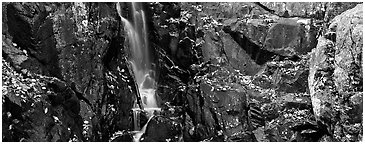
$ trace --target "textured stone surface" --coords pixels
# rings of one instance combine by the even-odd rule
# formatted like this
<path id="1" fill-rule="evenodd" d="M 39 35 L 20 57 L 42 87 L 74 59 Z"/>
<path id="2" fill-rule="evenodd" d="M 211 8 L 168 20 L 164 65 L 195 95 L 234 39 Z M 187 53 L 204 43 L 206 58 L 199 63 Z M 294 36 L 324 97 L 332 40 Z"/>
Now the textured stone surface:
<path id="1" fill-rule="evenodd" d="M 350 100 L 360 98 L 362 94 L 362 69 L 361 65 L 362 43 L 362 5 L 359 5 L 354 8 L 349 10 L 334 18 L 330 27 L 335 28 L 336 36 L 336 41 L 332 41 L 324 38 L 320 38 L 316 49 L 312 53 L 310 64 L 310 70 L 308 79 L 310 92 L 312 100 L 313 108 L 314 113 L 317 119 L 327 125 L 329 132 L 334 134 L 334 139 L 338 141 L 356 141 L 358 138 L 359 132 L 350 132 L 346 129 L 352 128 L 358 130 L 357 126 L 363 119 L 354 115 L 361 115 L 362 109 L 362 100 L 358 100 L 357 104 Z M 346 134 L 346 138 L 342 137 Z"/>
<path id="2" fill-rule="evenodd" d="M 281 16 L 285 15 L 285 11 L 287 11 L 289 16 L 296 17 L 310 17 L 321 20 L 325 19 L 329 20 L 342 13 L 343 12 L 356 6 L 357 2 L 348 2 L 344 3 L 338 2 L 262 2 L 262 4 L 275 11 L 275 13 Z"/>
<path id="3" fill-rule="evenodd" d="M 259 48 L 251 47 L 253 48 L 246 48 L 247 54 L 256 53 L 252 51 L 260 51 L 257 49 L 263 49 L 262 51 L 266 50 L 282 56 L 289 56 L 305 54 L 315 47 L 317 42 L 316 37 L 317 32 L 315 28 L 312 23 L 305 22 L 304 25 L 302 21 L 310 21 L 310 19 L 292 18 L 279 18 L 273 17 L 270 22 L 269 20 L 257 19 L 240 20 L 236 19 L 230 19 L 225 21 L 225 25 L 229 27 L 230 31 L 243 33 L 242 34 L 255 44 L 259 46 Z M 256 59 L 260 59 L 260 57 L 264 57 L 268 54 L 267 52 L 262 54 L 256 54 L 251 58 Z"/>
<path id="4" fill-rule="evenodd" d="M 179 135 L 181 134 L 181 130 L 182 128 L 180 124 L 168 118 L 160 116 L 153 116 L 149 121 L 149 122 L 146 128 L 146 132 L 142 135 L 141 139 L 142 143 L 143 141 L 148 142 L 175 142 L 179 140 Z"/>
<path id="5" fill-rule="evenodd" d="M 3 53 L 4 59 L 10 62 L 15 69 L 23 74 L 30 73 L 34 73 L 59 78 L 64 83 L 69 86 L 74 85 L 72 91 L 73 95 L 71 102 L 67 97 L 64 101 L 54 100 L 63 106 L 52 106 L 51 109 L 58 109 L 60 121 L 64 124 L 54 126 L 53 124 L 45 131 L 39 133 L 52 134 L 67 128 L 70 122 L 71 131 L 75 132 L 79 141 L 107 141 L 114 131 L 130 129 L 129 114 L 129 110 L 132 108 L 135 94 L 132 91 L 134 87 L 128 88 L 129 83 L 126 81 L 134 81 L 126 79 L 129 75 L 124 57 L 123 47 L 124 35 L 118 35 L 119 26 L 117 14 L 114 10 L 116 4 L 108 3 L 7 3 L 3 3 Z M 51 139 L 45 138 L 30 139 L 30 141 L 67 141 L 72 139 L 67 134 Z M 64 97 L 61 90 L 54 92 L 61 97 Z M 49 125 L 47 121 L 40 122 L 45 126 Z M 68 116 L 69 111 L 73 111 L 73 116 Z M 33 118 L 36 114 L 29 113 L 29 116 Z M 83 126 L 83 122 L 87 122 L 87 128 Z M 81 134 L 84 128 L 87 134 Z M 78 108 L 68 108 L 68 106 L 74 106 Z M 39 110 L 38 107 L 33 110 Z M 55 129 L 50 131 L 48 129 Z"/>
<path id="6" fill-rule="evenodd" d="M 334 74 L 336 82 L 335 83 L 338 89 L 344 91 L 353 91 L 349 89 L 357 91 L 362 91 L 362 59 L 363 37 L 363 9 L 363 5 L 359 5 L 354 8 L 345 12 L 340 15 L 335 17 L 331 23 L 330 27 L 336 27 L 336 51 L 338 51 L 335 56 L 335 60 L 338 65 L 336 65 Z"/>
<path id="7" fill-rule="evenodd" d="M 362 53 L 362 4 L 337 16 L 345 10 L 354 7 L 354 3 L 257 3 L 250 2 L 234 3 L 230 2 L 208 3 L 151 2 L 142 4 L 145 11 L 150 44 L 157 83 L 156 97 L 162 112 L 150 119 L 141 141 L 226 141 L 237 142 L 244 141 L 275 142 L 290 141 L 359 141 L 362 137 Z M 132 141 L 135 134 L 131 109 L 136 98 L 136 88 L 127 62 L 130 46 L 126 42 L 126 33 L 123 29 L 124 24 L 119 17 L 116 9 L 116 3 L 2 3 L 2 30 L 3 96 L 2 128 L 4 141 Z M 133 19 L 131 13 L 132 3 L 119 3 L 124 18 Z M 146 116 L 141 116 L 139 121 L 142 126 L 147 122 Z"/>
<path id="8" fill-rule="evenodd" d="M 306 29 L 304 25 L 299 24 L 301 23 L 297 23 L 298 19 L 280 19 L 277 24 L 273 24 L 268 31 L 264 44 L 266 49 L 268 50 L 284 56 L 291 56 L 296 55 L 305 54 L 315 47 L 316 44 L 315 33 L 314 31 L 310 29 Z M 310 28 L 311 26 L 309 23 L 308 27 Z M 312 28 L 313 29 L 313 25 Z"/>
<path id="9" fill-rule="evenodd" d="M 336 96 L 331 92 L 335 92 L 335 89 L 332 76 L 334 69 L 333 64 L 332 66 L 334 60 L 333 56 L 334 52 L 334 43 L 331 41 L 324 38 L 320 38 L 317 48 L 312 51 L 312 54 L 309 67 L 310 69 L 309 73 L 308 82 L 309 87 L 312 101 L 313 109 L 315 116 L 320 119 L 325 119 L 330 122 L 333 117 L 334 119 L 334 111 L 331 107 L 336 103 L 332 99 Z"/>

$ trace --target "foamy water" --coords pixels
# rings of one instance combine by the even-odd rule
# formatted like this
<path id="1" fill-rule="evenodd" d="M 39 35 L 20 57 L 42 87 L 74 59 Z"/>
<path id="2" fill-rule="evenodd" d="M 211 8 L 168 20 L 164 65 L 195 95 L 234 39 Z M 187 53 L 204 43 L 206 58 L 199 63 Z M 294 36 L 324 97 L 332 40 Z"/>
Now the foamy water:
<path id="1" fill-rule="evenodd" d="M 146 20 L 145 13 L 142 7 L 141 3 L 132 3 L 132 13 L 133 19 L 130 21 L 123 17 L 121 8 L 120 3 L 117 3 L 116 7 L 119 15 L 124 24 L 124 29 L 127 35 L 127 40 L 129 45 L 131 57 L 129 59 L 130 64 L 132 68 L 138 88 L 143 108 L 146 113 L 149 119 L 147 123 L 140 130 L 139 122 L 141 110 L 140 108 L 136 107 L 132 109 L 133 113 L 134 129 L 136 132 L 134 136 L 134 140 L 138 141 L 145 131 L 148 123 L 152 117 L 152 116 L 161 111 L 157 104 L 155 92 L 156 90 L 156 84 L 153 73 L 152 65 L 150 57 L 151 57 L 149 49 L 148 38 L 148 32 Z"/>
<path id="2" fill-rule="evenodd" d="M 140 139 L 145 132 L 148 124 L 153 117 L 154 115 L 158 115 L 160 113 L 161 109 L 162 108 L 146 108 L 143 110 L 147 113 L 147 117 L 149 118 L 146 124 L 139 130 L 139 129 L 140 128 L 135 126 L 139 126 L 139 121 L 134 121 L 135 131 L 133 131 L 134 135 L 133 136 L 134 142 L 139 142 L 140 140 Z M 139 117 L 142 110 L 138 108 L 133 108 L 132 111 L 133 111 L 133 115 L 134 119 L 138 119 L 138 115 Z"/>

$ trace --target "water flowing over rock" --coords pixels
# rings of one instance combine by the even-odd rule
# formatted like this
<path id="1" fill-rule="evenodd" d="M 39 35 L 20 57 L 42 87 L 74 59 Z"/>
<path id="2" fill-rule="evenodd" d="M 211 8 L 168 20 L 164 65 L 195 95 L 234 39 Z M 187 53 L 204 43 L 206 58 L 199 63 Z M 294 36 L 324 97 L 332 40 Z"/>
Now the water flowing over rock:
<path id="1" fill-rule="evenodd" d="M 148 142 L 174 142 L 179 141 L 179 134 L 182 128 L 179 124 L 167 118 L 159 116 L 154 116 L 150 121 L 147 126 L 146 128 L 146 132 L 143 135 L 141 139 L 142 143 L 143 141 Z"/>
<path id="2" fill-rule="evenodd" d="M 132 3 L 131 9 L 132 13 L 132 23 L 122 16 L 122 11 L 119 2 L 116 7 L 118 13 L 124 24 L 124 28 L 127 33 L 127 41 L 129 42 L 130 54 L 130 64 L 133 70 L 134 77 L 137 84 L 138 89 L 140 98 L 143 105 L 142 109 L 145 107 L 152 108 L 156 108 L 157 106 L 156 100 L 154 92 L 155 92 L 155 80 L 154 71 L 152 67 L 150 48 L 148 41 L 148 34 L 146 22 L 145 13 L 140 3 Z"/>
<path id="3" fill-rule="evenodd" d="M 362 3 L 356 2 L 168 2 L 119 2 L 115 3 L 93 2 L 23 2 L 3 2 L 2 7 L 2 137 L 3 141 L 46 142 L 174 142 L 304 142 L 362 141 L 363 132 L 363 99 L 362 64 L 363 18 Z"/>
<path id="4" fill-rule="evenodd" d="M 130 68 L 132 68 L 135 82 L 138 88 L 137 100 L 134 105 L 139 105 L 139 107 L 135 107 L 132 111 L 133 115 L 133 125 L 135 131 L 139 131 L 134 136 L 134 141 L 140 142 L 142 136 L 146 131 L 146 127 L 150 120 L 143 124 L 143 113 L 147 113 L 146 114 L 147 119 L 149 119 L 158 112 L 161 110 L 158 107 L 155 92 L 156 86 L 154 69 L 152 63 L 151 59 L 152 53 L 150 52 L 150 48 L 148 36 L 148 31 L 146 17 L 145 12 L 142 6 L 142 3 L 136 3 L 132 2 L 131 5 L 131 9 L 132 21 L 128 20 L 122 16 L 122 11 L 121 7 L 119 3 L 117 3 L 116 8 L 121 19 L 124 24 L 124 28 L 127 33 L 127 41 L 129 42 L 130 54 Z"/>

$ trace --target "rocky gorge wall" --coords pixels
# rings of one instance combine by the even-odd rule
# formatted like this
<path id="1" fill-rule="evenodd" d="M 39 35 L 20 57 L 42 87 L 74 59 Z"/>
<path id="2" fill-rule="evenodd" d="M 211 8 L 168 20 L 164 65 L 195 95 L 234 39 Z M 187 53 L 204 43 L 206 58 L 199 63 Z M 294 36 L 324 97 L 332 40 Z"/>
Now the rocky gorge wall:
<path id="1" fill-rule="evenodd" d="M 3 49 L 3 62 L 8 64 L 9 74 L 17 73 L 23 77 L 13 77 L 3 76 L 3 85 L 8 87 L 4 88 L 8 93 L 4 95 L 3 112 L 4 119 L 2 128 L 12 128 L 3 130 L 3 141 L 68 141 L 73 139 L 85 141 L 107 141 L 116 130 L 129 128 L 129 109 L 133 107 L 134 93 L 133 88 L 127 88 L 129 74 L 123 56 L 123 32 L 120 32 L 120 24 L 112 3 L 3 3 Z M 14 83 L 18 83 L 19 79 L 28 81 L 36 79 L 31 85 L 23 84 L 26 88 L 18 87 L 23 92 L 21 97 L 16 96 L 17 92 L 13 91 Z M 6 107 L 6 105 L 12 105 L 22 108 L 13 112 L 12 107 Z M 32 85 L 39 85 L 38 80 L 43 81 L 40 88 Z M 31 91 L 26 87 L 31 86 Z M 33 101 L 37 98 L 42 100 Z M 18 116 L 13 115 L 18 112 Z M 14 124 L 14 120 L 19 121 Z"/>
<path id="2" fill-rule="evenodd" d="M 162 112 L 150 120 L 141 141 L 262 141 L 266 142 L 297 141 L 360 141 L 362 137 L 362 4 L 352 3 L 207 3 L 180 3 L 176 2 L 166 3 L 151 2 L 143 4 L 146 14 L 150 43 L 154 58 L 158 83 L 156 93 Z M 3 99 L 2 107 L 3 125 L 3 141 L 133 141 L 133 124 L 131 110 L 137 95 L 132 72 L 128 67 L 129 45 L 125 43 L 126 35 L 121 21 L 117 13 L 115 3 L 3 3 L 2 20 L 3 32 L 2 45 Z M 121 3 L 123 17 L 131 18 L 130 3 Z M 304 7 L 309 13 L 302 13 L 298 6 Z M 148 121 L 142 117 L 140 122 L 143 126 Z M 286 15 L 283 6 L 288 11 Z"/>

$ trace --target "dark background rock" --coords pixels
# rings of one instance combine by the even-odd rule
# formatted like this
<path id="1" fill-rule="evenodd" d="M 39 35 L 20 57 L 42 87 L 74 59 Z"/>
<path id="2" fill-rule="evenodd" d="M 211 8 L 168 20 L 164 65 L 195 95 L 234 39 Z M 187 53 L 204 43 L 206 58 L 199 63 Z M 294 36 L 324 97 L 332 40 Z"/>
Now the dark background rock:
<path id="1" fill-rule="evenodd" d="M 133 133 L 127 132 L 128 131 L 123 131 L 117 134 L 112 138 L 111 142 L 132 142 L 134 141 L 133 137 Z"/>

